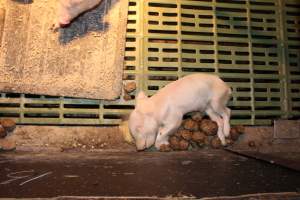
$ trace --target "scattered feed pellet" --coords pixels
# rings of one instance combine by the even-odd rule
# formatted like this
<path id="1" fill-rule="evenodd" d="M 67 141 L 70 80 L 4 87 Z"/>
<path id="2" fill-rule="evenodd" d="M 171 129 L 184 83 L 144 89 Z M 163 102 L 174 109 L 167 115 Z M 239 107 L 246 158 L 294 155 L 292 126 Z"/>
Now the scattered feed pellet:
<path id="1" fill-rule="evenodd" d="M 179 150 L 180 149 L 179 145 L 180 139 L 176 136 L 171 136 L 169 139 L 169 141 L 171 149 L 175 150 Z"/>
<path id="2" fill-rule="evenodd" d="M 134 82 L 129 82 L 124 85 L 124 90 L 126 93 L 130 93 L 136 90 L 136 83 Z"/>
<path id="3" fill-rule="evenodd" d="M 208 136 L 212 136 L 216 135 L 218 130 L 218 126 L 217 126 L 216 122 L 212 121 L 208 119 L 203 119 L 202 121 L 201 119 L 200 125 L 200 129 Z"/>
<path id="4" fill-rule="evenodd" d="M 0 127 L 0 138 L 2 138 L 6 137 L 7 134 L 3 126 L 1 124 Z"/>
<path id="5" fill-rule="evenodd" d="M 188 141 L 192 139 L 193 132 L 189 130 L 181 129 L 183 130 L 178 131 L 181 137 L 186 140 Z"/>
<path id="6" fill-rule="evenodd" d="M 222 145 L 220 139 L 218 137 L 214 137 L 211 141 L 211 147 L 217 149 L 222 147 Z"/>
<path id="7" fill-rule="evenodd" d="M 132 100 L 133 99 L 130 94 L 134 92 L 136 90 L 136 86 L 137 87 L 135 82 L 127 82 L 123 87 L 124 92 L 123 99 L 126 101 Z"/>
<path id="8" fill-rule="evenodd" d="M 4 131 L 11 132 L 15 129 L 16 125 L 16 124 L 13 120 L 9 119 L 0 119 L 0 125 L 6 130 Z"/>
<path id="9" fill-rule="evenodd" d="M 179 149 L 182 150 L 188 150 L 189 144 L 189 142 L 183 139 L 181 139 L 179 143 Z"/>
<path id="10" fill-rule="evenodd" d="M 230 138 L 235 141 L 238 139 L 240 134 L 236 128 L 237 127 L 232 127 L 230 131 Z"/>
<path id="11" fill-rule="evenodd" d="M 197 122 L 200 122 L 202 120 L 203 116 L 201 113 L 202 112 L 193 112 L 191 115 L 191 119 Z"/>
<path id="12" fill-rule="evenodd" d="M 255 141 L 249 141 L 248 144 L 248 146 L 253 148 L 257 146 L 256 145 Z"/>
<path id="13" fill-rule="evenodd" d="M 170 146 L 170 145 L 163 144 L 162 146 L 161 144 L 160 151 L 163 152 L 168 152 L 172 150 Z"/>
<path id="14" fill-rule="evenodd" d="M 197 131 L 195 132 L 194 132 L 192 136 L 192 140 L 198 144 L 201 145 L 205 144 L 205 142 L 207 138 L 207 136 L 201 131 Z"/>
<path id="15" fill-rule="evenodd" d="M 184 120 L 183 123 L 183 128 L 184 128 L 191 131 L 195 131 L 199 130 L 199 126 L 197 122 L 189 118 L 189 119 Z"/>
<path id="16" fill-rule="evenodd" d="M 129 94 L 125 93 L 123 96 L 123 99 L 126 101 L 132 100 L 132 98 Z"/>

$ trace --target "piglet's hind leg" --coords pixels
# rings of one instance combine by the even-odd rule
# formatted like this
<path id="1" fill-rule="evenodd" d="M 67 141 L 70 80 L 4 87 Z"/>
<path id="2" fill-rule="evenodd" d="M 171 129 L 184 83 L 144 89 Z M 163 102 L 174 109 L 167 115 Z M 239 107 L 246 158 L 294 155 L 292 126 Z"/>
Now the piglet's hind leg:
<path id="1" fill-rule="evenodd" d="M 209 116 L 211 120 L 216 122 L 218 126 L 218 130 L 217 134 L 219 138 L 220 139 L 223 146 L 227 145 L 226 144 L 225 135 L 224 137 L 223 128 L 223 120 L 220 115 L 219 115 L 215 112 L 214 111 L 214 110 L 209 107 L 210 108 L 207 108 L 206 112 L 208 116 Z"/>

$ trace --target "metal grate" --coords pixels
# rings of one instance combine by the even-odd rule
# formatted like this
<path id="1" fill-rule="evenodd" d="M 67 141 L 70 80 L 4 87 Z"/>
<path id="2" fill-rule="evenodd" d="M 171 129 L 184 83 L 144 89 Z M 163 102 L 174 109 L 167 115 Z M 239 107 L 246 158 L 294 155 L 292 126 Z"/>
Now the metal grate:
<path id="1" fill-rule="evenodd" d="M 300 2 L 296 0 L 193 0 L 153 0 L 149 1 L 137 0 L 130 0 L 129 5 L 124 73 L 124 82 L 135 81 L 139 90 L 143 90 L 151 95 L 168 83 L 190 73 L 202 72 L 215 73 L 221 76 L 232 87 L 234 92 L 230 105 L 232 111 L 232 123 L 253 125 L 268 124 L 272 123 L 272 119 L 298 117 L 300 116 Z M 134 100 L 125 101 L 121 98 L 115 101 L 107 101 L 44 96 L 21 94 L 3 94 L 0 99 L 0 117 L 10 117 L 16 119 L 18 123 L 27 124 L 65 124 L 98 125 L 119 124 L 122 114 L 129 113 L 134 106 Z"/>

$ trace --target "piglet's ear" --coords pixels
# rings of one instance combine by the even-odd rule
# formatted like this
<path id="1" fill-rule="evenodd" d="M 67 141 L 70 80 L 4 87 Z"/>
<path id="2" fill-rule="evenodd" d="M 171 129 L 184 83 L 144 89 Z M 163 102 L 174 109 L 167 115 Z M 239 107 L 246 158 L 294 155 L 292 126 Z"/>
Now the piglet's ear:
<path id="1" fill-rule="evenodd" d="M 138 101 L 144 99 L 148 98 L 143 91 L 140 91 L 138 95 L 137 94 L 137 99 Z"/>

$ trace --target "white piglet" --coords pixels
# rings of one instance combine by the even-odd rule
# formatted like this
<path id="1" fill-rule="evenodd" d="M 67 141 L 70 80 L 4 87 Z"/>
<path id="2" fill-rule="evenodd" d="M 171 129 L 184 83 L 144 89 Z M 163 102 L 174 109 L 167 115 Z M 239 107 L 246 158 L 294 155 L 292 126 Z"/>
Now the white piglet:
<path id="1" fill-rule="evenodd" d="M 199 73 L 186 76 L 165 86 L 154 95 L 148 98 L 143 92 L 139 93 L 136 100 L 136 106 L 130 115 L 129 120 L 129 129 L 131 134 L 135 140 L 137 150 L 143 150 L 150 147 L 154 144 L 158 150 L 162 144 L 168 145 L 169 144 L 168 140 L 170 135 L 174 134 L 181 124 L 183 115 L 189 112 L 196 111 L 206 112 L 206 113 L 211 119 L 217 123 L 218 127 L 218 132 L 217 134 L 223 145 L 226 145 L 225 137 L 229 137 L 230 127 L 229 121 L 230 119 L 230 109 L 226 105 L 231 96 L 231 88 L 217 76 L 203 73 Z"/>

